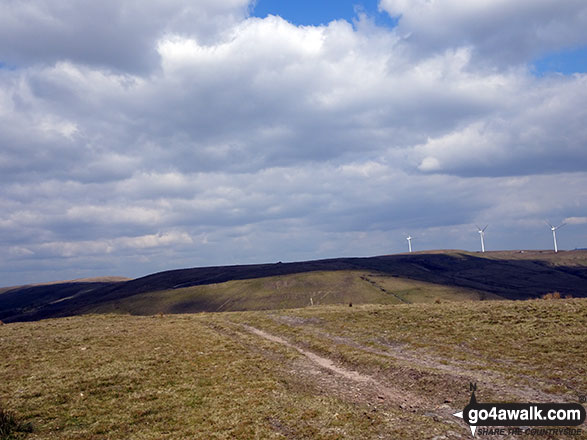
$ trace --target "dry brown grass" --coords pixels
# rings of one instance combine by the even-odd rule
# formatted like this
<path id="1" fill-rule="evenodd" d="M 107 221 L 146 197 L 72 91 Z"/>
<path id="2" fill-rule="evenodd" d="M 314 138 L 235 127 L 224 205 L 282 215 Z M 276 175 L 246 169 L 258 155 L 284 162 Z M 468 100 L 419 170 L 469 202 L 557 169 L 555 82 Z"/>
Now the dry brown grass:
<path id="1" fill-rule="evenodd" d="M 28 433 L 33 432 L 33 427 L 31 423 L 24 423 L 17 418 L 14 414 L 0 406 L 0 440 L 16 440 L 24 437 Z"/>
<path id="2" fill-rule="evenodd" d="M 469 398 L 468 385 L 471 380 L 478 382 L 480 400 L 547 400 L 574 401 L 587 387 L 584 361 L 587 321 L 587 300 L 576 299 L 555 301 L 471 302 L 433 304 L 326 306 L 294 310 L 143 317 L 98 315 L 4 325 L 0 330 L 0 400 L 17 420 L 34 425 L 33 439 L 286 439 L 400 438 L 411 440 L 441 436 L 448 439 L 467 438 L 466 427 L 450 418 L 450 411 L 462 410 Z M 381 400 L 375 391 L 338 379 L 318 368 L 308 369 L 307 360 L 297 351 L 261 338 L 243 329 L 242 324 L 256 327 L 327 358 L 348 369 L 376 378 L 379 382 L 419 398 L 415 408 L 403 408 L 388 399 Z"/>
<path id="3" fill-rule="evenodd" d="M 554 300 L 561 299 L 562 297 L 561 293 L 557 291 L 553 292 L 551 292 L 543 295 L 542 298 L 542 299 L 549 300 Z"/>
<path id="4" fill-rule="evenodd" d="M 488 393 L 496 398 L 526 400 L 531 397 L 554 395 L 561 399 L 573 401 L 587 388 L 584 354 L 587 343 L 587 299 L 564 299 L 557 301 L 503 301 L 405 305 L 395 306 L 360 306 L 349 313 L 348 309 L 334 307 L 275 312 L 272 316 L 257 315 L 257 326 L 278 335 L 285 335 L 298 344 L 330 358 L 335 358 L 349 367 L 367 371 L 374 371 L 387 376 L 390 381 L 402 380 L 410 387 L 439 396 L 444 395 L 454 399 L 468 397 L 461 392 L 470 379 L 478 379 Z M 524 388 L 535 390 L 529 394 L 519 390 Z M 433 374 L 422 374 L 422 369 Z"/>
<path id="5" fill-rule="evenodd" d="M 1 334 L 0 359 L 0 398 L 7 402 L 10 411 L 26 422 L 35 424 L 35 439 L 195 439 L 366 438 L 376 438 L 390 433 L 392 412 L 371 413 L 372 408 L 320 393 L 284 367 L 291 353 L 267 353 L 259 348 L 258 338 L 245 334 L 235 334 L 231 325 L 227 326 L 222 316 L 131 317 L 106 315 L 80 317 L 4 326 Z"/>

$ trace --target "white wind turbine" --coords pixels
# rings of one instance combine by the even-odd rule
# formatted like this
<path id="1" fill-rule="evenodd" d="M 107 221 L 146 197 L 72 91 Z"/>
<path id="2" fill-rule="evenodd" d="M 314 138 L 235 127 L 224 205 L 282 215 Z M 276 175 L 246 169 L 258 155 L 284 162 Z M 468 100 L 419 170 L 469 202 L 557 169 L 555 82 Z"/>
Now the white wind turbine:
<path id="1" fill-rule="evenodd" d="M 409 234 L 407 238 L 406 236 L 406 238 L 408 242 L 409 247 L 409 251 L 411 254 L 412 250 L 412 247 L 411 240 L 414 238 L 410 235 Z"/>
<path id="2" fill-rule="evenodd" d="M 548 224 L 551 230 L 553 235 L 554 247 L 554 252 L 557 253 L 558 251 L 556 236 L 556 230 L 566 225 L 565 223 L 562 223 L 555 227 L 550 223 L 547 221 L 546 223 Z"/>
<path id="3" fill-rule="evenodd" d="M 476 225 L 479 235 L 480 233 L 481 244 L 481 248 L 483 253 L 485 252 L 484 239 L 484 233 L 488 225 L 484 226 L 486 227 L 480 228 L 480 227 Z"/>

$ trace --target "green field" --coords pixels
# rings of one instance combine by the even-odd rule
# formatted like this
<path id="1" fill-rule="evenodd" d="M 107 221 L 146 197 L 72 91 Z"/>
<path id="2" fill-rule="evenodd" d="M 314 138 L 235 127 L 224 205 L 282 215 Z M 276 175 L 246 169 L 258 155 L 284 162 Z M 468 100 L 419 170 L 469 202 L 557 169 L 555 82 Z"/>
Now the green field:
<path id="1" fill-rule="evenodd" d="M 476 382 L 478 401 L 575 402 L 587 391 L 585 348 L 587 340 L 587 299 L 516 301 L 470 301 L 433 303 L 337 306 L 320 305 L 300 309 L 179 315 L 131 316 L 119 314 L 88 315 L 0 326 L 0 406 L 22 424 L 31 423 L 33 433 L 14 433 L 15 438 L 58 439 L 470 439 L 468 428 L 451 414 L 462 410 L 469 399 L 469 382 Z M 295 283 L 311 283 L 314 279 L 292 278 L 290 287 L 293 295 Z M 410 299 L 411 293 L 395 285 L 395 292 Z"/>
<path id="2" fill-rule="evenodd" d="M 500 299 L 499 296 L 467 289 L 389 276 L 384 274 L 355 271 L 333 271 L 329 272 L 314 272 L 246 280 L 238 280 L 221 283 L 137 294 L 129 297 L 103 303 L 98 306 L 87 308 L 85 313 L 125 313 L 143 315 L 150 315 L 160 313 L 191 313 L 203 311 L 224 311 L 269 310 L 306 307 L 311 305 L 358 304 L 390 304 L 491 299 Z"/>

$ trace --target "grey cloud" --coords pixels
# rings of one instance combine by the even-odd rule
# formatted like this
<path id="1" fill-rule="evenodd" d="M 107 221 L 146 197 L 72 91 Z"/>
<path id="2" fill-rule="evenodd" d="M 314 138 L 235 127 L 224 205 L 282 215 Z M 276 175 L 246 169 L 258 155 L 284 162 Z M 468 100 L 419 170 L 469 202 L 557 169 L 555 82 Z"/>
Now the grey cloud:
<path id="1" fill-rule="evenodd" d="M 401 39 L 395 30 L 375 29 L 339 21 L 320 27 L 296 27 L 277 17 L 245 19 L 244 3 L 225 3 L 204 2 L 199 5 L 213 18 L 211 28 L 196 20 L 189 27 L 180 2 L 148 5 L 136 22 L 156 23 L 141 30 L 128 28 L 129 38 L 147 42 L 128 63 L 102 57 L 97 50 L 88 61 L 52 39 L 54 31 L 39 27 L 40 34 L 47 33 L 48 59 L 21 48 L 14 49 L 27 65 L 13 70 L 0 69 L 0 247 L 2 284 L 112 273 L 133 276 L 178 267 L 388 253 L 406 250 L 404 232 L 419 236 L 418 247 L 477 247 L 477 235 L 468 236 L 472 223 L 492 223 L 492 247 L 532 247 L 543 238 L 534 218 L 584 218 L 585 183 L 585 76 L 533 78 L 526 67 L 479 66 L 476 62 L 476 46 L 458 47 L 448 40 L 436 49 L 419 47 L 413 39 Z M 580 222 L 566 245 L 582 240 Z M 27 2 L 32 11 L 49 7 L 49 3 Z M 123 32 L 105 28 L 96 19 L 96 32 Z M 140 64 L 155 53 L 154 65 Z M 77 25 L 64 15 L 66 29 Z M 120 9 L 107 2 L 105 12 Z M 39 270 L 37 279 L 29 266 Z"/>
<path id="2" fill-rule="evenodd" d="M 452 132 L 436 138 L 431 138 L 414 149 L 420 160 L 419 167 L 422 171 L 451 173 L 468 176 L 490 175 L 522 175 L 587 170 L 587 131 L 584 122 L 587 118 L 587 111 L 581 103 L 587 101 L 587 79 L 583 74 L 570 78 L 553 77 L 542 81 L 532 80 L 527 89 L 521 89 L 512 101 L 506 104 L 498 111 Z"/>
<path id="3" fill-rule="evenodd" d="M 495 63 L 509 65 L 523 64 L 549 52 L 571 47 L 587 44 L 587 37 L 584 30 L 587 26 L 587 5 L 581 0 L 556 1 L 552 0 L 523 0 L 512 2 L 504 0 L 483 0 L 464 3 L 458 0 L 445 0 L 432 2 L 425 0 L 380 0 L 380 7 L 394 17 L 400 17 L 397 31 L 407 39 L 414 50 L 413 54 L 436 52 L 447 47 L 469 47 L 474 50 L 476 63 L 491 65 Z"/>
<path id="4" fill-rule="evenodd" d="M 248 13 L 248 0 L 200 0 L 196 2 L 183 0 L 159 0 L 144 2 L 129 0 L 78 1 L 32 0 L 6 0 L 0 5 L 0 43 L 0 60 L 8 64 L 17 66 L 44 63 L 52 64 L 64 60 L 126 72 L 147 73 L 158 67 L 160 59 L 156 49 L 156 42 L 165 34 L 193 35 L 204 42 L 212 41 Z"/>

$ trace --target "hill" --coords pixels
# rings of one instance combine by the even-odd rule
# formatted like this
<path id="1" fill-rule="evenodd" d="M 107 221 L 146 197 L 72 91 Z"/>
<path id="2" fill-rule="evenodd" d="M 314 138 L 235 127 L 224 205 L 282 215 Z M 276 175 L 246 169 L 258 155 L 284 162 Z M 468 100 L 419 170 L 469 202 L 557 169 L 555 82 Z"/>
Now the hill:
<path id="1" fill-rule="evenodd" d="M 0 319 L 7 322 L 17 320 L 21 317 L 34 316 L 40 310 L 70 300 L 79 296 L 92 294 L 102 289 L 110 287 L 129 280 L 128 278 L 118 277 L 101 277 L 66 281 L 42 283 L 30 285 L 0 288 Z"/>
<path id="2" fill-rule="evenodd" d="M 236 438 L 283 439 L 471 439 L 469 428 L 452 414 L 463 409 L 470 399 L 469 383 L 476 383 L 478 402 L 577 402 L 587 388 L 584 357 L 587 340 L 587 299 L 550 300 L 347 306 L 322 306 L 288 310 L 156 316 L 91 315 L 0 325 L 0 410 L 12 417 L 12 430 L 33 431 L 29 438 L 44 439 L 232 439 Z M 584 433 L 577 436 L 522 435 L 526 438 L 586 438 Z"/>
<path id="3" fill-rule="evenodd" d="M 146 315 L 161 313 L 181 313 L 258 310 L 270 310 L 332 304 L 393 304 L 427 302 L 446 300 L 458 301 L 467 300 L 499 299 L 499 296 L 480 292 L 474 290 L 388 276 L 383 274 L 352 270 L 319 271 L 235 281 L 159 291 L 141 293 L 119 299 L 107 301 L 82 309 L 82 313 L 124 313 Z"/>
<path id="4" fill-rule="evenodd" d="M 104 313 L 115 312 L 138 314 L 257 310 L 302 307 L 312 304 L 371 303 L 386 304 L 444 300 L 475 299 L 522 299 L 535 298 L 549 292 L 557 291 L 564 295 L 587 297 L 587 251 L 550 252 L 544 251 L 507 251 L 480 253 L 470 253 L 462 251 L 436 251 L 363 258 L 343 258 L 287 263 L 207 267 L 167 271 L 124 282 L 94 283 L 69 283 L 13 289 L 0 295 L 0 319 L 6 322 L 20 321 L 98 312 Z"/>

